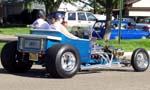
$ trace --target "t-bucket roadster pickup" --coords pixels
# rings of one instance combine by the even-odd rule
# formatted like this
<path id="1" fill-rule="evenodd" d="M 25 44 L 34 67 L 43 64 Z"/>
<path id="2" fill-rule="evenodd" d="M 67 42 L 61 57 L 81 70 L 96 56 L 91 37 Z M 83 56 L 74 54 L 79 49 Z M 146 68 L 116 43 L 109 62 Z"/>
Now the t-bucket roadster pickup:
<path id="1" fill-rule="evenodd" d="M 74 76 L 78 71 L 87 70 L 97 69 L 109 67 L 113 67 L 113 63 L 119 66 L 123 63 L 117 57 L 121 56 L 125 53 L 122 49 L 118 49 L 109 47 L 105 47 L 98 45 L 94 44 L 94 39 L 88 40 L 90 39 L 72 39 L 55 30 L 30 30 L 30 34 L 27 34 L 17 35 L 18 39 L 17 41 L 14 41 L 6 43 L 2 49 L 1 56 L 1 61 L 2 65 L 8 72 L 13 73 L 22 73 L 26 72 L 31 69 L 33 63 L 41 65 L 46 67 L 47 72 L 50 73 L 51 76 L 55 78 L 70 78 Z M 135 71 L 141 72 L 146 70 L 149 66 L 149 56 L 146 50 L 142 48 L 137 48 L 133 53 L 131 57 L 131 64 Z"/>

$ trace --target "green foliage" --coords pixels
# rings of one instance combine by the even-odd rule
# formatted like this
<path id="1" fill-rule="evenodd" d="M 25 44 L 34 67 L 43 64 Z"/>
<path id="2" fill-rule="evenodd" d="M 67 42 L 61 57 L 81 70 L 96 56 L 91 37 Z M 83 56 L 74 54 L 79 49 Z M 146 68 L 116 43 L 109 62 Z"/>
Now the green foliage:
<path id="1" fill-rule="evenodd" d="M 46 11 L 47 14 L 57 11 L 59 7 L 62 2 L 66 2 L 71 3 L 75 1 L 79 1 L 77 0 L 36 0 L 40 3 L 44 3 Z"/>
<path id="2" fill-rule="evenodd" d="M 23 8 L 25 9 L 29 9 L 27 8 L 31 9 L 32 7 L 32 3 L 35 1 L 33 0 L 24 0 L 24 3 Z"/>
<path id="3" fill-rule="evenodd" d="M 86 5 L 84 6 L 88 5 L 94 8 L 94 11 L 92 12 L 96 13 L 100 13 L 105 12 L 106 8 L 105 10 L 106 6 L 107 3 L 105 2 L 108 0 L 89 0 L 89 3 L 84 2 L 84 0 L 26 0 L 24 1 L 26 8 L 27 6 L 27 2 L 29 7 L 30 6 L 31 8 L 31 3 L 34 3 L 32 2 L 37 1 L 42 4 L 45 4 L 46 12 L 47 14 L 50 13 L 57 11 L 57 10 L 62 2 L 65 2 L 73 4 L 73 2 L 79 1 L 85 3 Z M 111 4 L 114 8 L 118 7 L 119 4 L 118 4 L 120 0 L 109 0 L 107 1 L 112 1 L 112 4 Z"/>
<path id="4" fill-rule="evenodd" d="M 106 23 L 105 28 L 106 26 L 106 31 L 104 37 L 105 40 L 109 40 L 110 35 L 110 31 L 112 16 L 112 12 L 114 8 L 119 7 L 117 6 L 121 4 L 117 4 L 122 0 L 96 0 L 96 2 L 100 3 L 102 6 L 106 8 Z"/>
<path id="5" fill-rule="evenodd" d="M 0 43 L 0 54 L 1 52 L 1 51 L 3 47 L 6 43 Z"/>
<path id="6" fill-rule="evenodd" d="M 107 1 L 112 2 L 112 6 L 116 6 L 119 5 L 120 0 L 109 0 Z M 104 7 L 106 7 L 106 6 L 107 2 L 106 4 L 107 0 L 97 0 L 95 1 L 99 3 Z"/>
<path id="7" fill-rule="evenodd" d="M 139 39 L 137 40 L 121 40 L 121 42 L 122 43 L 118 44 L 118 40 L 110 40 L 109 43 L 110 46 L 113 46 L 117 48 L 121 48 L 125 50 L 126 51 L 132 51 L 136 49 L 137 48 L 145 48 L 146 50 L 150 50 L 150 45 L 149 47 L 150 43 L 150 40 L 148 39 Z M 107 44 L 102 40 L 97 41 L 97 43 L 104 46 Z"/>
<path id="8" fill-rule="evenodd" d="M 14 27 L 12 28 L 0 28 L 0 34 L 9 35 L 22 34 L 28 34 L 30 29 L 31 28 L 24 27 L 20 28 L 18 27 Z"/>

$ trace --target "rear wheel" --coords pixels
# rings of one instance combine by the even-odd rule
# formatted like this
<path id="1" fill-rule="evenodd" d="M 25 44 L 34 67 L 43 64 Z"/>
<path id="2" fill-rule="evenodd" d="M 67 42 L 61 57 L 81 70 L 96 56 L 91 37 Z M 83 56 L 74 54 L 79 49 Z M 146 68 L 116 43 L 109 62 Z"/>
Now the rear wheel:
<path id="1" fill-rule="evenodd" d="M 147 70 L 147 69 L 149 66 L 149 56 L 146 50 L 142 48 L 139 48 L 137 49 L 133 52 L 131 60 L 131 64 L 135 71 L 140 72 Z"/>
<path id="2" fill-rule="evenodd" d="M 14 42 L 10 42 L 5 45 L 2 49 L 1 56 L 1 62 L 4 68 L 8 71 L 12 73 L 20 73 L 27 72 L 32 66 L 33 62 L 31 61 L 29 61 L 29 54 L 27 54 L 23 56 L 22 57 L 22 53 L 18 52 L 17 49 L 17 41 L 12 41 Z"/>
<path id="3" fill-rule="evenodd" d="M 46 57 L 46 63 L 45 63 L 47 71 L 49 72 L 52 77 L 57 78 L 70 78 L 74 76 L 77 72 L 79 70 L 80 64 L 80 57 L 78 51 L 73 46 L 66 44 L 58 44 L 60 45 L 56 45 L 48 49 L 48 51 Z"/>

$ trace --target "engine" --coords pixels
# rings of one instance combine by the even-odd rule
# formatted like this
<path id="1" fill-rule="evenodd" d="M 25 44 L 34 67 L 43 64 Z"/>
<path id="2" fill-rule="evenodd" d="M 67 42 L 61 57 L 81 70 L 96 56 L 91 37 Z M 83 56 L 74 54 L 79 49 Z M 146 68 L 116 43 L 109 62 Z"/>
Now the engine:
<path id="1" fill-rule="evenodd" d="M 113 54 L 119 57 L 119 56 L 123 56 L 124 54 L 124 50 L 122 49 L 115 49 L 114 51 L 113 49 Z"/>
<path id="2" fill-rule="evenodd" d="M 93 51 L 92 49 L 91 59 L 101 60 L 105 58 L 106 59 L 109 61 L 110 59 L 111 61 L 112 56 L 115 57 L 113 56 L 118 57 L 125 55 L 124 54 L 124 50 L 120 48 L 116 48 L 112 47 L 108 46 L 110 47 L 105 47 L 99 46 L 95 45 L 97 46 L 94 46 Z"/>

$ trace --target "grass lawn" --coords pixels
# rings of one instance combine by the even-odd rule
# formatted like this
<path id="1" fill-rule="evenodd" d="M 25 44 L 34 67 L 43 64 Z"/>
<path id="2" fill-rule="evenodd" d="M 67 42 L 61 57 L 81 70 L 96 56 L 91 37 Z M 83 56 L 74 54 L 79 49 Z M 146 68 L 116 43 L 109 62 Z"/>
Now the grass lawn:
<path id="1" fill-rule="evenodd" d="M 110 40 L 109 45 L 113 46 L 117 48 L 121 48 L 125 50 L 126 51 L 132 51 L 136 49 L 137 48 L 145 48 L 146 50 L 150 50 L 150 39 L 140 39 L 136 40 L 121 40 L 120 44 L 119 45 L 117 40 Z M 31 28 L 24 27 L 22 28 L 16 27 L 12 28 L 0 28 L 0 34 L 8 35 L 23 34 L 28 34 L 30 29 Z M 102 45 L 105 45 L 105 42 L 102 40 L 99 40 L 96 42 Z M 1 49 L 5 43 L 0 43 L 0 51 Z"/>
<path id="2" fill-rule="evenodd" d="M 21 34 L 28 34 L 30 29 L 30 28 L 25 27 L 19 28 L 21 27 L 13 27 L 9 28 L 0 28 L 0 34 L 6 35 L 10 35 Z"/>
<path id="3" fill-rule="evenodd" d="M 0 28 L 0 36 L 1 34 L 6 35 L 10 35 L 23 34 L 28 34 L 30 29 L 31 28 L 25 27 L 10 27 L 12 28 L 8 27 L 10 28 Z M 1 49 L 5 43 L 0 42 L 0 52 L 1 50 Z"/>
<path id="4" fill-rule="evenodd" d="M 116 47 L 117 48 L 121 48 L 125 50 L 126 51 L 132 51 L 138 48 L 145 48 L 146 50 L 150 50 L 150 39 L 140 39 L 136 40 L 121 40 L 119 45 L 118 40 L 110 40 L 109 45 L 112 46 Z M 97 43 L 99 44 L 106 45 L 104 41 L 103 40 L 99 40 Z"/>

